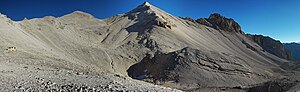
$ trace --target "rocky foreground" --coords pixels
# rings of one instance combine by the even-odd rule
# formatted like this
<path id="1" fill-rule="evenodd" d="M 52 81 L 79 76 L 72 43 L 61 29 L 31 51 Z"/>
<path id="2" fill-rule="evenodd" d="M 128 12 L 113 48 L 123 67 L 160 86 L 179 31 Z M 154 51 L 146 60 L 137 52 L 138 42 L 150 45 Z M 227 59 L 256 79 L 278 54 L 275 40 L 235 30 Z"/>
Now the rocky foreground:
<path id="1" fill-rule="evenodd" d="M 76 72 L 70 70 L 60 69 L 49 68 L 49 67 L 34 66 L 23 64 L 17 64 L 9 62 L 10 61 L 5 62 L 1 61 L 0 64 L 0 90 L 3 92 L 9 92 L 13 91 L 20 92 L 24 91 L 29 92 L 35 92 L 39 91 L 48 92 L 89 92 L 118 91 L 116 92 L 134 91 L 138 92 L 153 91 L 176 92 L 180 92 L 180 90 L 173 89 L 160 86 L 140 81 L 133 80 L 130 78 L 115 74 L 116 75 L 106 73 L 102 73 L 95 75 L 90 74 L 86 73 Z"/>

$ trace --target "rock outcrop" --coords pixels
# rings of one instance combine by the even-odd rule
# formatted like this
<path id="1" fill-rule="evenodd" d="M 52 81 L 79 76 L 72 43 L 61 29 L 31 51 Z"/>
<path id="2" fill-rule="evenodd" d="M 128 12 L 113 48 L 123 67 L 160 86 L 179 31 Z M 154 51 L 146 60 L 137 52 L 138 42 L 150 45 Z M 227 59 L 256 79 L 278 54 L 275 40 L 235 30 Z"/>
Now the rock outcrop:
<path id="1" fill-rule="evenodd" d="M 0 13 L 0 22 L 3 22 L 1 21 L 5 22 L 10 25 L 14 25 L 14 22 L 9 18 L 5 15 Z"/>
<path id="2" fill-rule="evenodd" d="M 292 55 L 290 51 L 284 47 L 284 45 L 279 41 L 273 39 L 269 37 L 261 35 L 253 35 L 247 34 L 248 37 L 259 45 L 266 51 L 281 58 L 285 59 L 290 60 L 292 59 Z"/>
<path id="3" fill-rule="evenodd" d="M 243 33 L 239 24 L 231 18 L 227 18 L 219 14 L 215 13 L 213 14 L 212 14 L 208 17 L 210 18 L 201 18 L 196 20 L 196 22 L 210 27 L 214 28 L 218 30 L 222 30 L 226 31 L 239 33 Z"/>
<path id="4" fill-rule="evenodd" d="M 291 51 L 292 55 L 292 60 L 296 61 L 300 61 L 300 44 L 298 43 L 284 43 L 284 47 L 290 51 Z"/>

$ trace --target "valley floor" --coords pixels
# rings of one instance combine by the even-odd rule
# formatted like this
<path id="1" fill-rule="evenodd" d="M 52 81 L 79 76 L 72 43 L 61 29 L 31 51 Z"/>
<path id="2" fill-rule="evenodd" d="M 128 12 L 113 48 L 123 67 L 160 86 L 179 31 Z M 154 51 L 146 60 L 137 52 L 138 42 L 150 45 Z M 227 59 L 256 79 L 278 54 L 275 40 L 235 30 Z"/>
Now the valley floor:
<path id="1" fill-rule="evenodd" d="M 135 80 L 117 75 L 104 73 L 95 75 L 89 74 L 85 74 L 81 73 L 63 69 L 55 69 L 46 67 L 26 65 L 22 64 L 17 64 L 9 62 L 1 61 L 0 64 L 0 91 L 3 92 L 25 92 L 23 91 L 30 92 L 42 91 L 57 92 L 84 92 L 115 91 L 136 91 L 140 92 L 151 91 L 176 92 L 180 92 L 180 90 L 173 89 L 147 83 L 140 81 Z"/>

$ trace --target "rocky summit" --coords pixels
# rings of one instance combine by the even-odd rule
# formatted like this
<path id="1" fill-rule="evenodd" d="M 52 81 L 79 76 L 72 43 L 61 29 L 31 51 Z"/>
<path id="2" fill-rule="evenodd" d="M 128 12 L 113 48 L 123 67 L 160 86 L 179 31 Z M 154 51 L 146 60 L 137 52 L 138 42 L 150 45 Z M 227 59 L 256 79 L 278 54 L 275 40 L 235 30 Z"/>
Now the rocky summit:
<path id="1" fill-rule="evenodd" d="M 243 33 L 241 29 L 240 25 L 231 18 L 227 18 L 217 13 L 213 13 L 215 14 L 212 14 L 208 17 L 210 18 L 201 18 L 196 20 L 196 22 L 197 22 L 204 25 L 214 28 L 218 30 L 230 31 L 238 33 Z"/>
<path id="2" fill-rule="evenodd" d="M 105 91 L 136 91 L 182 92 L 180 91 L 213 92 L 227 91 L 230 92 L 272 92 L 295 91 L 300 90 L 299 76 L 299 63 L 289 61 L 292 57 L 289 51 L 279 42 L 265 36 L 248 35 L 243 32 L 240 25 L 232 19 L 215 13 L 206 18 L 197 19 L 176 17 L 146 2 L 123 14 L 119 14 L 105 19 L 99 19 L 90 14 L 81 11 L 77 11 L 60 17 L 46 16 L 42 18 L 25 19 L 21 21 L 13 21 L 2 14 L 0 17 L 0 47 L 2 51 L 0 53 L 0 91 L 82 91 L 86 92 Z"/>

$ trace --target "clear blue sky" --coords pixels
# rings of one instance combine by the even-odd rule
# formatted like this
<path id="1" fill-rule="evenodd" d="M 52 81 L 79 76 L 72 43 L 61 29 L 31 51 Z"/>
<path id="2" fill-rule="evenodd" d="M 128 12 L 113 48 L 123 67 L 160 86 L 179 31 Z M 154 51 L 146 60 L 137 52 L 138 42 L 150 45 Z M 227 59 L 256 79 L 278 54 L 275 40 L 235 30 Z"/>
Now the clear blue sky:
<path id="1" fill-rule="evenodd" d="M 208 17 L 212 13 L 219 13 L 227 17 L 235 19 L 242 27 L 243 31 L 247 33 L 256 34 L 262 34 L 284 42 L 300 42 L 300 0 L 0 0 L 0 12 L 5 14 L 9 17 L 14 20 L 21 20 L 26 17 L 30 19 L 31 18 L 41 17 L 49 15 L 58 17 L 77 10 L 83 11 L 91 14 L 101 19 L 109 17 L 118 14 L 124 13 L 129 11 L 146 1 L 150 2 L 151 4 L 160 8 L 176 16 L 180 16 L 184 17 L 189 16 L 195 19 L 204 17 Z"/>

